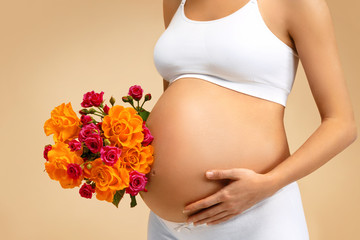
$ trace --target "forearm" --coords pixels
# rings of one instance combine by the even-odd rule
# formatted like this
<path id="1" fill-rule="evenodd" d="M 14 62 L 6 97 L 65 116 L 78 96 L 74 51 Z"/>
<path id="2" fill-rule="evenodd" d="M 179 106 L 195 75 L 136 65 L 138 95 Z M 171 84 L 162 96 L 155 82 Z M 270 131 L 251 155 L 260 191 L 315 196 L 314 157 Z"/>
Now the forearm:
<path id="1" fill-rule="evenodd" d="M 275 187 L 279 189 L 294 181 L 298 180 L 319 168 L 343 150 L 353 142 L 354 142 L 357 137 L 357 131 L 354 123 L 349 121 L 342 121 L 335 119 L 330 119 L 330 118 L 323 121 L 313 134 L 309 137 L 301 147 L 290 156 L 266 174 L 271 178 L 271 180 Z"/>

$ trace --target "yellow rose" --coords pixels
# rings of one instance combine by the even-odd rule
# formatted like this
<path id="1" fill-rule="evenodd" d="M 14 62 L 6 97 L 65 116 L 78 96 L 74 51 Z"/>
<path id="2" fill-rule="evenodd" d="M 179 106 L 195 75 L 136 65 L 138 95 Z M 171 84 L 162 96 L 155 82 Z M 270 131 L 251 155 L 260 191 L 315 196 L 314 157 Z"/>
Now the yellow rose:
<path id="1" fill-rule="evenodd" d="M 121 154 L 120 159 L 117 163 L 121 168 L 125 168 L 130 172 L 133 170 L 146 174 L 150 172 L 150 167 L 152 164 L 154 160 L 153 154 L 154 150 L 152 145 L 147 145 L 149 146 L 143 147 L 139 142 L 135 147 L 131 148 L 123 148 Z"/>
<path id="2" fill-rule="evenodd" d="M 125 108 L 119 105 L 117 105 L 109 109 L 109 114 L 103 118 L 102 127 L 105 137 L 109 139 L 113 146 L 121 147 L 126 147 L 131 148 L 137 144 L 142 142 L 144 138 L 143 130 L 142 125 L 143 121 L 141 117 L 138 115 L 136 110 L 131 107 Z"/>
<path id="3" fill-rule="evenodd" d="M 48 174 L 51 179 L 59 181 L 60 185 L 64 188 L 73 188 L 80 185 L 83 179 L 83 175 L 79 165 L 83 164 L 83 159 L 75 152 L 71 152 L 67 144 L 61 142 L 57 142 L 48 153 L 48 161 L 45 162 L 45 168 Z M 78 174 L 77 178 L 73 178 L 75 173 L 68 175 L 68 166 L 77 166 Z"/>
<path id="4" fill-rule="evenodd" d="M 91 164 L 90 170 L 86 170 L 86 175 L 90 180 L 95 182 L 96 186 L 95 190 L 96 192 L 96 196 L 98 200 L 105 200 L 109 202 L 113 202 L 113 196 L 117 190 L 121 190 L 129 186 L 129 174 L 125 169 L 112 166 L 105 165 L 101 159 L 102 158 L 98 158 L 93 161 L 87 164 Z"/>
<path id="5" fill-rule="evenodd" d="M 55 108 L 51 111 L 51 118 L 46 121 L 44 125 L 44 131 L 47 136 L 54 133 L 53 138 L 55 142 L 66 142 L 74 139 L 78 136 L 80 129 L 80 125 L 81 123 L 75 112 L 73 110 L 70 102 L 67 104 L 63 103 Z"/>

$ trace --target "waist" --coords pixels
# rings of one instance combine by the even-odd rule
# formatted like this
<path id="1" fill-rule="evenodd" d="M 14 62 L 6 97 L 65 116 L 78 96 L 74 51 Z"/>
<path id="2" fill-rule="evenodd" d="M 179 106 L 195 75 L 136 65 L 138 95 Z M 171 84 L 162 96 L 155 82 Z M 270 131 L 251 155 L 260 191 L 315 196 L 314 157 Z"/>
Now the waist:
<path id="1" fill-rule="evenodd" d="M 172 159 L 183 158 L 191 159 L 194 154 L 208 160 L 208 167 L 212 160 L 217 167 L 219 159 L 232 157 L 234 163 L 255 167 L 260 172 L 264 172 L 269 166 L 265 164 L 269 159 L 278 160 L 289 152 L 283 120 L 284 109 L 281 105 L 224 88 L 209 82 L 194 78 L 178 80 L 169 86 L 152 110 L 147 121 L 148 126 L 155 139 L 155 151 Z M 180 149 L 173 152 L 174 148 Z"/>

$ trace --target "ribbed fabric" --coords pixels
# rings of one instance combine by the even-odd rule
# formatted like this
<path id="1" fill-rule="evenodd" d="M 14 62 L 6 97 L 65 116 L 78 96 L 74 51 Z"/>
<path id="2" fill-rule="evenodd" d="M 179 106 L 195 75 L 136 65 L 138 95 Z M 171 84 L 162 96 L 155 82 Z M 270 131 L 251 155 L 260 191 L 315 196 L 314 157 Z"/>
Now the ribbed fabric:
<path id="1" fill-rule="evenodd" d="M 187 18 L 184 11 L 185 0 L 183 0 L 179 6 L 169 25 L 156 42 L 153 54 L 155 67 L 163 78 L 171 83 L 183 77 L 190 77 L 199 78 L 236 91 L 253 96 L 278 103 L 285 106 L 293 85 L 298 65 L 299 58 L 296 52 L 273 34 L 263 20 L 258 7 L 257 0 L 251 0 L 235 12 L 222 18 L 208 21 L 198 21 Z"/>

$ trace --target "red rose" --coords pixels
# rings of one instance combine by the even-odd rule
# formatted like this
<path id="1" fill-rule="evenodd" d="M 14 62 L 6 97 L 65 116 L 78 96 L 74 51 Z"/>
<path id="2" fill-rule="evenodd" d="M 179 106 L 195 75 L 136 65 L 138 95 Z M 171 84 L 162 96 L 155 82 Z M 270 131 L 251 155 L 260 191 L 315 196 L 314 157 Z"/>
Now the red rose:
<path id="1" fill-rule="evenodd" d="M 80 142 L 74 139 L 74 140 L 69 141 L 69 142 L 68 144 L 71 151 L 76 151 L 80 150 L 82 145 L 81 144 Z"/>
<path id="2" fill-rule="evenodd" d="M 71 163 L 67 165 L 67 173 L 69 176 L 70 177 L 74 179 L 78 179 L 82 174 L 82 169 L 80 165 L 75 163 Z"/>
<path id="3" fill-rule="evenodd" d="M 143 124 L 143 129 L 142 133 L 144 134 L 144 139 L 142 143 L 143 146 L 147 146 L 152 143 L 152 142 L 154 138 L 151 134 L 150 130 L 146 127 L 144 121 Z"/>
<path id="4" fill-rule="evenodd" d="M 134 170 L 129 174 L 129 187 L 126 188 L 126 193 L 128 193 L 132 195 L 133 196 L 137 195 L 139 191 L 143 191 L 147 192 L 147 190 L 145 188 L 146 182 L 147 184 L 147 179 L 145 175 L 145 174 L 137 172 L 138 171 Z"/>
<path id="5" fill-rule="evenodd" d="M 134 99 L 138 101 L 139 100 L 141 99 L 143 93 L 143 89 L 138 85 L 133 85 L 135 86 L 131 86 L 129 89 L 128 95 L 129 95 L 134 98 Z"/>
<path id="6" fill-rule="evenodd" d="M 92 91 L 84 94 L 83 99 L 83 103 L 82 101 L 81 106 L 86 108 L 89 107 L 96 106 L 96 107 L 100 106 L 100 105 L 103 101 L 103 96 L 104 92 L 103 91 L 99 93 L 94 93 L 96 92 Z"/>
<path id="7" fill-rule="evenodd" d="M 103 142 L 101 137 L 99 136 L 101 135 L 94 134 L 94 135 L 87 137 L 84 142 L 87 147 L 93 153 L 98 153 L 101 149 L 102 145 L 103 147 Z"/>
<path id="8" fill-rule="evenodd" d="M 48 161 L 48 152 L 52 149 L 52 145 L 49 144 L 45 146 L 44 149 L 43 155 L 46 160 Z"/>
<path id="9" fill-rule="evenodd" d="M 120 157 L 121 153 L 121 149 L 117 147 L 111 146 L 105 146 L 100 149 L 101 157 L 101 158 L 106 165 L 112 166 L 117 162 Z"/>
<path id="10" fill-rule="evenodd" d="M 92 194 L 95 193 L 95 190 L 91 185 L 84 183 L 79 190 L 79 192 L 82 197 L 91 199 L 92 198 Z"/>
<path id="11" fill-rule="evenodd" d="M 78 137 L 80 142 L 84 142 L 86 139 L 87 138 L 94 135 L 100 135 L 100 131 L 98 127 L 93 123 L 89 123 L 91 124 L 87 124 L 82 127 L 79 133 L 79 135 Z"/>
<path id="12" fill-rule="evenodd" d="M 93 119 L 92 120 L 91 116 L 87 115 L 82 115 L 80 119 L 83 124 L 84 125 L 85 125 L 92 121 Z"/>

